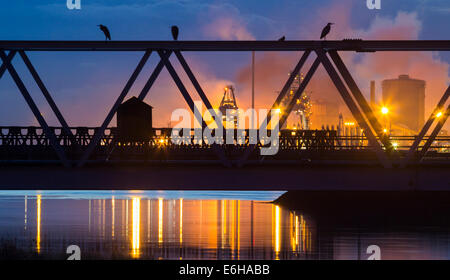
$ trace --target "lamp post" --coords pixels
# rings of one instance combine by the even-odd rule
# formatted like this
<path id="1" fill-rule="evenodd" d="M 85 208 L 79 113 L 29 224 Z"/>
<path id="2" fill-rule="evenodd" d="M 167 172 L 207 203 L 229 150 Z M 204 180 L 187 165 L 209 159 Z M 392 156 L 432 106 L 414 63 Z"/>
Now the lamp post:
<path id="1" fill-rule="evenodd" d="M 391 131 L 391 123 L 389 119 L 388 120 L 389 109 L 387 107 L 383 106 L 381 109 L 381 112 L 384 117 L 385 126 L 384 133 L 387 133 L 390 137 Z M 389 124 L 389 130 L 387 127 Z"/>

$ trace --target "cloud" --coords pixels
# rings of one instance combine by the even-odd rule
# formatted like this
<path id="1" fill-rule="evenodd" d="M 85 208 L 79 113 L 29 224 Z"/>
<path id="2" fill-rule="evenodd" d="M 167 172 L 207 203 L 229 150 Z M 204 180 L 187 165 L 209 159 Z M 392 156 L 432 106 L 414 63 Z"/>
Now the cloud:
<path id="1" fill-rule="evenodd" d="M 408 74 L 413 78 L 425 80 L 427 84 L 426 89 L 426 119 L 449 84 L 449 64 L 442 59 L 437 52 L 383 52 L 363 54 L 359 53 L 341 52 L 341 56 L 363 92 L 368 99 L 370 80 L 376 80 L 378 97 L 381 98 L 381 80 L 396 78 L 402 74 Z M 325 23 L 329 21 L 336 23 L 329 36 L 329 40 L 341 40 L 345 38 L 360 38 L 370 40 L 415 40 L 420 39 L 419 35 L 422 28 L 422 23 L 415 12 L 398 12 L 394 17 L 376 16 L 365 29 L 354 28 L 351 23 L 350 16 L 352 12 L 345 4 L 335 2 L 326 8 L 314 11 L 317 19 L 307 23 L 300 19 L 297 26 L 310 26 L 310 29 L 300 29 L 301 38 L 308 39 L 316 39 Z M 271 106 L 276 96 L 276 91 L 280 90 L 287 78 L 287 74 L 295 65 L 299 59 L 299 55 L 279 53 L 258 53 L 256 64 L 257 93 L 260 106 Z M 323 67 L 319 67 L 307 90 L 312 92 L 312 98 L 336 101 L 340 102 L 340 109 L 347 117 L 351 116 Z M 236 75 L 237 86 L 246 92 L 250 92 L 251 86 L 251 67 L 247 65 L 239 70 Z"/>
<path id="2" fill-rule="evenodd" d="M 214 20 L 211 24 L 207 25 L 204 29 L 206 35 L 214 39 L 231 40 L 253 40 L 255 39 L 251 33 L 243 26 L 243 24 L 229 17 L 221 17 L 223 18 L 218 18 Z"/>

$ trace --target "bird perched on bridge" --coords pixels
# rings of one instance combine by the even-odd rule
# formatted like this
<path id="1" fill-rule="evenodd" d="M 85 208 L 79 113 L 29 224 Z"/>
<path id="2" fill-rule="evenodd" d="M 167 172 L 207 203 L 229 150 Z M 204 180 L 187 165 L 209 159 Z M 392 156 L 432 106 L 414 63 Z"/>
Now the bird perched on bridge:
<path id="1" fill-rule="evenodd" d="M 109 29 L 105 26 L 101 24 L 99 25 L 98 26 L 103 33 L 104 33 L 105 37 L 105 41 L 110 40 L 111 40 L 111 37 Z"/>
<path id="2" fill-rule="evenodd" d="M 178 41 L 179 29 L 178 27 L 174 25 L 174 26 L 171 27 L 171 30 L 173 38 L 176 42 L 177 39 Z"/>
<path id="3" fill-rule="evenodd" d="M 284 41 L 285 41 L 286 37 L 285 39 L 285 36 L 283 36 L 279 39 L 277 40 L 281 42 Z"/>
<path id="4" fill-rule="evenodd" d="M 331 25 L 335 24 L 333 23 L 328 23 L 323 29 L 321 35 L 320 39 L 321 39 L 325 38 L 326 41 L 326 37 L 330 32 L 331 30 Z"/>

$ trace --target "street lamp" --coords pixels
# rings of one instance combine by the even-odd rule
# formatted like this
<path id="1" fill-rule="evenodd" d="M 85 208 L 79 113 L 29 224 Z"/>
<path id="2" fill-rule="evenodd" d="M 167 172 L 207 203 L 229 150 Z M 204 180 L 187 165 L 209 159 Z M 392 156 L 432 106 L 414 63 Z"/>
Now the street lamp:
<path id="1" fill-rule="evenodd" d="M 389 119 L 388 121 L 388 117 L 389 109 L 385 106 L 384 105 L 381 109 L 381 112 L 385 119 L 385 126 L 387 127 L 389 124 L 389 131 L 388 130 L 386 127 L 383 131 L 385 134 L 389 132 L 389 134 L 390 136 L 391 132 L 391 124 Z"/>

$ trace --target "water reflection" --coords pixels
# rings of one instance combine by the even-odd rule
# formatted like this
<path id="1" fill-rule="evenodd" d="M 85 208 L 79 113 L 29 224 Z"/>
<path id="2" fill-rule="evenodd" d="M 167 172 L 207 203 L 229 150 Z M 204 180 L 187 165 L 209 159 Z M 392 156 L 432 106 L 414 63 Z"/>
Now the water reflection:
<path id="1" fill-rule="evenodd" d="M 132 257 L 137 258 L 139 257 L 140 239 L 140 225 L 141 221 L 140 218 L 140 198 L 133 198 L 133 205 L 132 203 L 133 209 L 132 214 L 133 216 L 132 221 L 133 225 L 132 230 L 133 230 L 132 239 Z"/>
<path id="2" fill-rule="evenodd" d="M 397 231 L 373 231 L 362 228 L 327 228 L 302 213 L 263 201 L 206 199 L 198 200 L 178 198 L 170 199 L 154 198 L 133 194 L 128 198 L 112 196 L 108 199 L 48 199 L 43 195 L 39 194 L 14 200 L 0 198 L 0 238 L 2 242 L 14 240 L 15 246 L 26 252 L 30 249 L 29 244 L 34 244 L 33 251 L 41 256 L 63 257 L 68 245 L 74 244 L 80 246 L 83 258 L 90 258 L 191 259 L 350 259 L 364 258 L 367 246 L 375 244 L 381 247 L 383 258 L 448 258 L 449 254 L 448 229 L 442 236 L 439 232 L 428 234 Z M 29 203 L 35 199 L 35 208 Z"/>
<path id="3" fill-rule="evenodd" d="M 37 226 L 36 235 L 36 249 L 37 253 L 40 253 L 41 247 L 41 195 L 37 195 L 36 205 L 37 211 L 37 215 L 36 222 Z"/>

